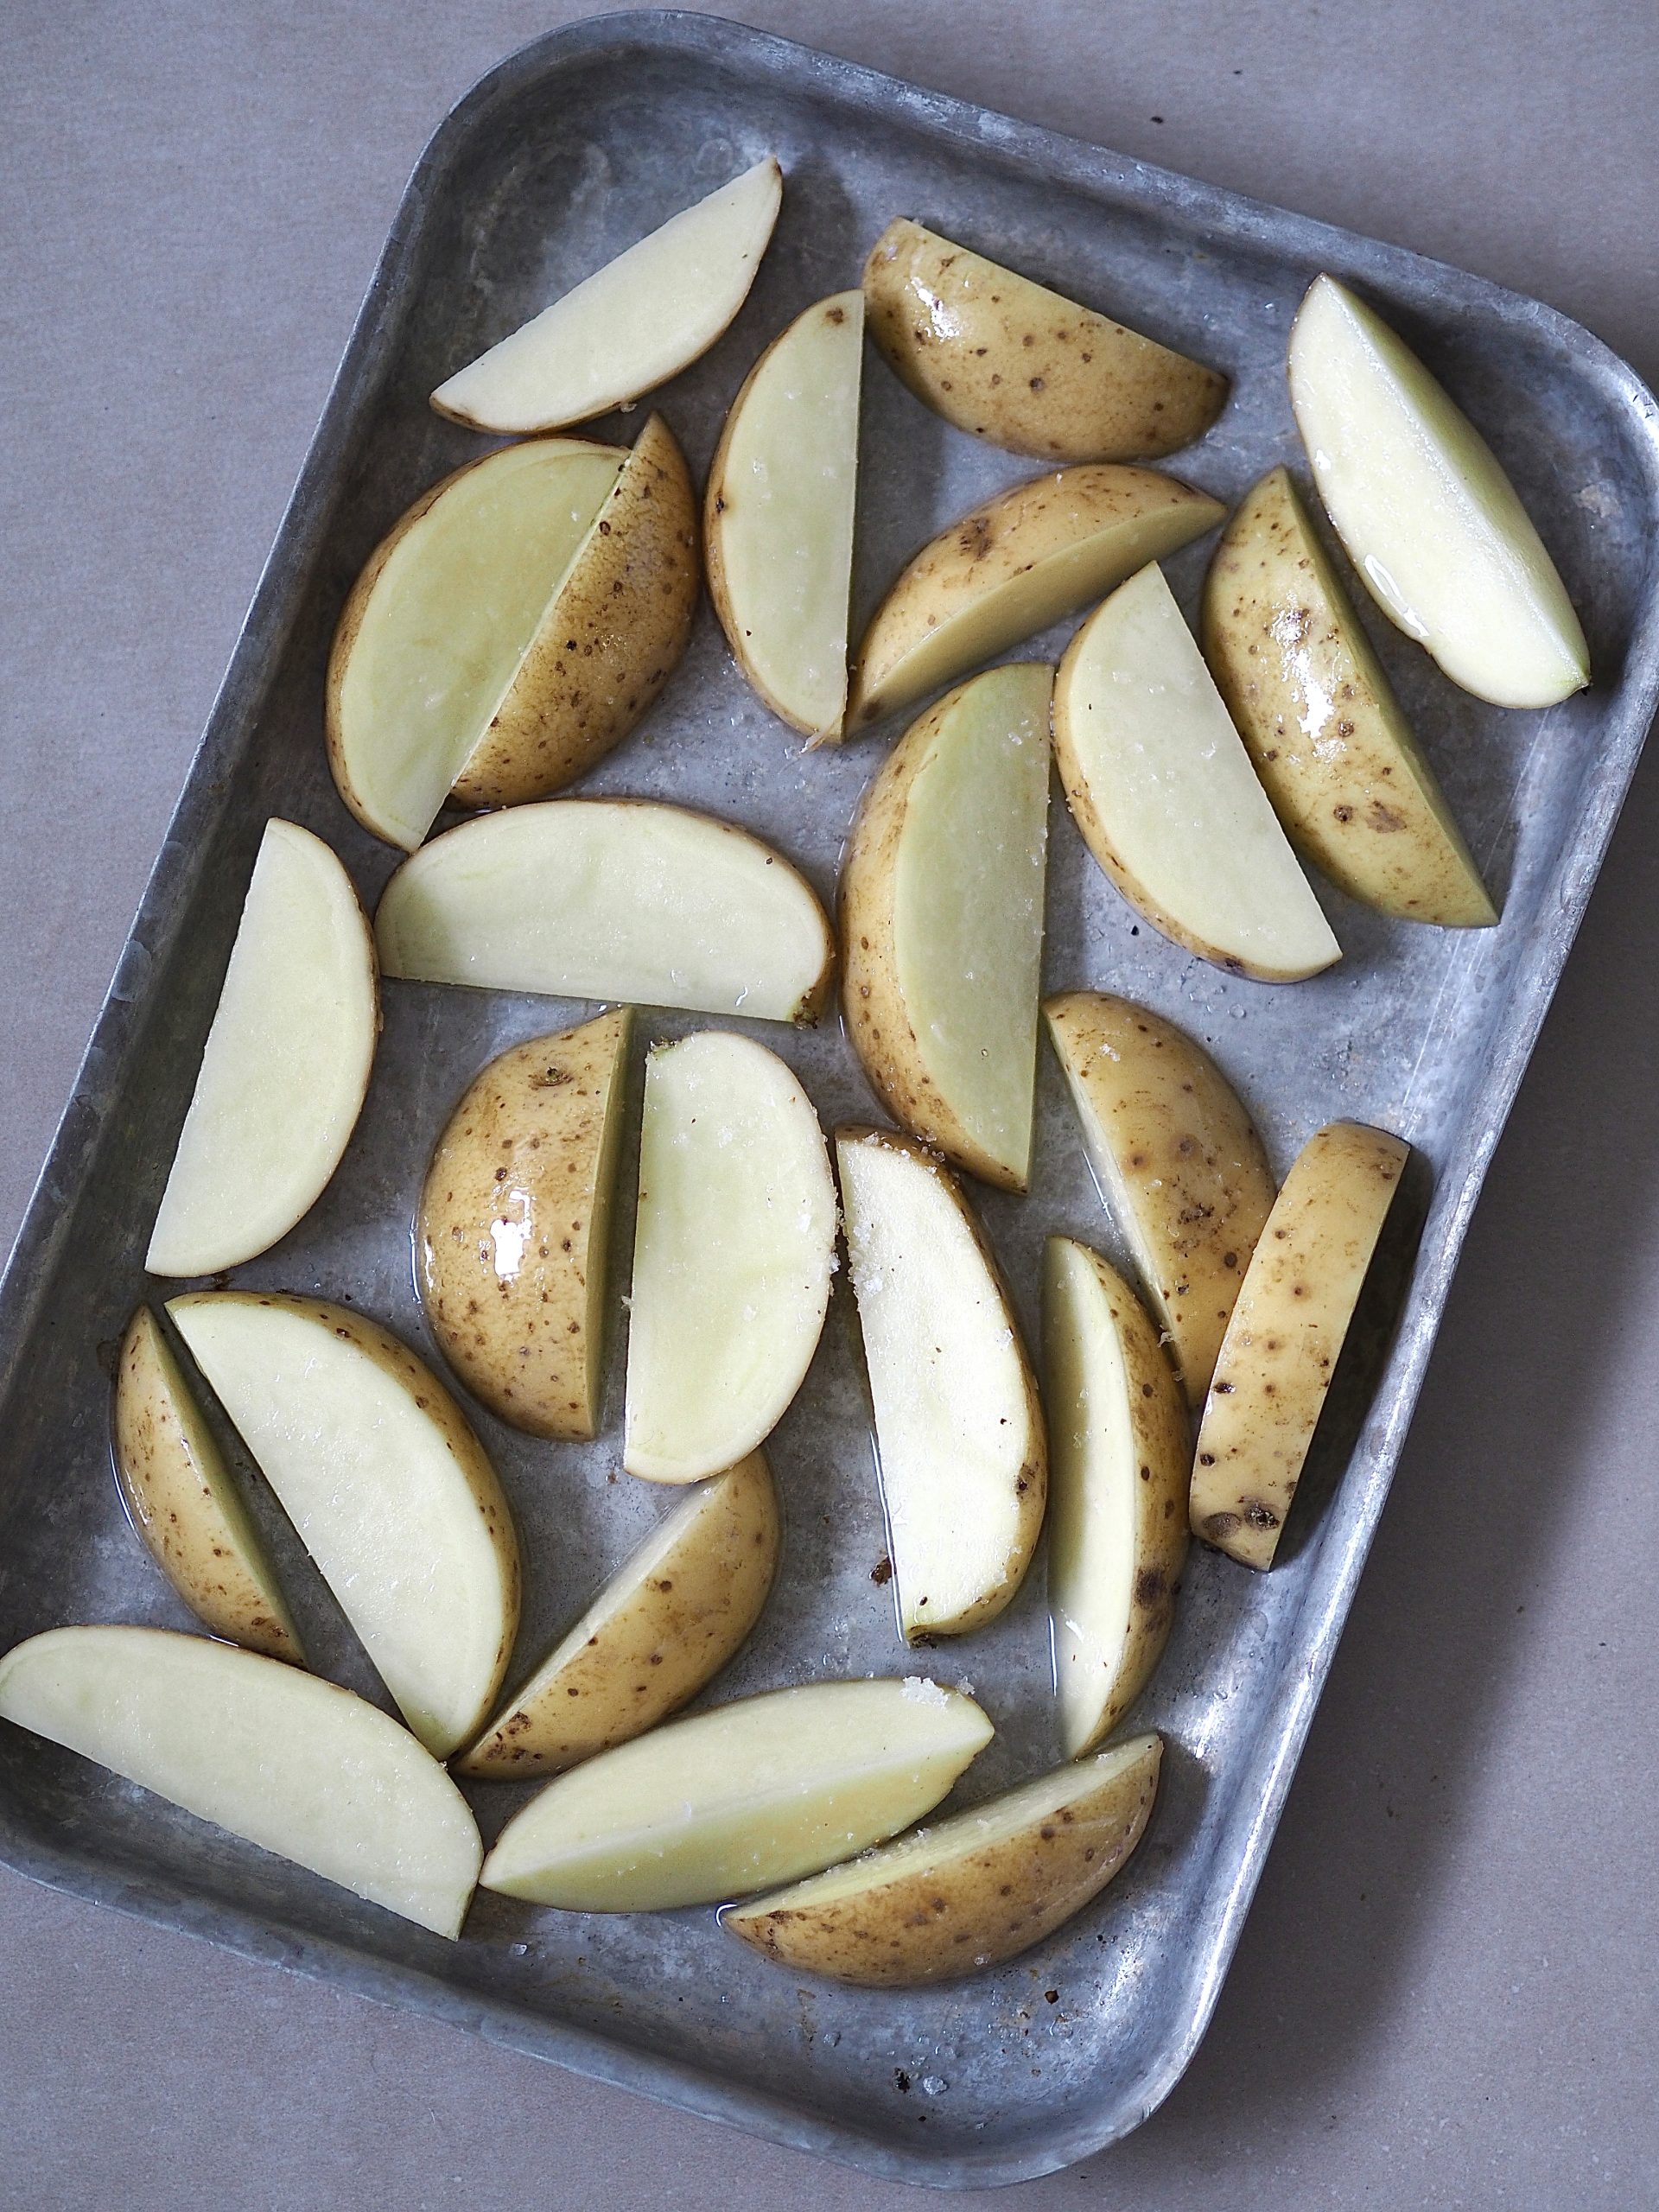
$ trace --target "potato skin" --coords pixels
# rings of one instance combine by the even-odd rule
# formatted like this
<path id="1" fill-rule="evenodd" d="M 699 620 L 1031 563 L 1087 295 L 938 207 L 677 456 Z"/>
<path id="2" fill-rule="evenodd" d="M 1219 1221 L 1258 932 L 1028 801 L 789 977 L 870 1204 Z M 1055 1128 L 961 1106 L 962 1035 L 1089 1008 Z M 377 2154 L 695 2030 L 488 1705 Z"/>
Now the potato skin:
<path id="1" fill-rule="evenodd" d="M 896 1865 L 883 1879 L 884 1850 L 870 1854 L 868 1886 L 830 1902 L 791 1904 L 789 1890 L 723 1912 L 721 1924 L 777 1963 L 867 1987 L 907 1986 L 952 1979 L 998 1965 L 1035 1945 L 1086 1905 L 1122 1870 L 1141 1840 L 1155 1798 L 1162 1752 L 1160 1738 L 1146 1737 L 1141 1755 L 1090 1789 L 1086 1768 L 1078 1770 L 1079 1793 L 1046 1819 L 988 1844 L 975 1837 L 976 1818 L 996 1810 L 995 1800 L 941 1824 L 934 1833 L 938 1850 Z"/>
<path id="2" fill-rule="evenodd" d="M 774 1576 L 782 1534 L 775 1489 L 765 1457 L 758 1451 L 702 1488 L 683 1514 L 683 1532 L 620 1606 L 584 1634 L 609 1592 L 638 1571 L 630 1560 L 534 1675 L 455 1764 L 457 1772 L 477 1778 L 517 1780 L 552 1774 L 652 1728 L 702 1689 L 741 1648 L 760 1614 Z"/>
<path id="3" fill-rule="evenodd" d="M 113 1438 L 116 1472 L 130 1517 L 159 1566 L 183 1601 L 213 1633 L 256 1652 L 302 1665 L 304 1656 L 291 1618 L 218 1450 L 153 1312 L 142 1305 L 132 1317 L 120 1348 L 114 1406 Z"/>
<path id="4" fill-rule="evenodd" d="M 604 1351 L 602 1322 L 610 1194 L 615 1178 L 630 1014 L 624 1007 L 567 1032 L 530 1040 L 493 1060 L 467 1088 L 439 1141 L 423 1187 L 417 1221 L 417 1257 L 423 1306 L 440 1350 L 467 1389 L 503 1421 L 535 1436 L 586 1440 L 595 1433 Z"/>
<path id="5" fill-rule="evenodd" d="M 1459 927 L 1491 926 L 1498 918 L 1471 855 L 1336 570 L 1314 532 L 1287 468 L 1272 471 L 1249 493 L 1224 531 L 1208 572 L 1203 606 L 1203 645 L 1218 688 L 1287 832 L 1309 860 L 1350 896 L 1402 918 Z"/>
<path id="6" fill-rule="evenodd" d="M 1292 1166 L 1249 1266 L 1226 1336 L 1199 1430 L 1191 1496 L 1192 1532 L 1244 1565 L 1264 1571 L 1270 1567 L 1363 1280 L 1412 1147 L 1395 1135 L 1364 1125 L 1338 1122 L 1315 1133 Z"/>
<path id="7" fill-rule="evenodd" d="M 569 784 L 619 744 L 656 700 L 688 645 L 700 583 L 696 499 L 683 455 L 659 416 L 646 422 L 571 572 L 544 618 L 506 695 L 454 785 L 452 797 L 463 806 L 499 806 L 541 798 Z"/>
<path id="8" fill-rule="evenodd" d="M 902 217 L 891 224 L 869 253 L 863 278 L 870 334 L 893 370 L 918 398 L 957 426 L 1016 454 L 1065 461 L 1127 461 L 1160 459 L 1203 435 L 1218 415 L 1230 389 L 1225 377 Z"/>

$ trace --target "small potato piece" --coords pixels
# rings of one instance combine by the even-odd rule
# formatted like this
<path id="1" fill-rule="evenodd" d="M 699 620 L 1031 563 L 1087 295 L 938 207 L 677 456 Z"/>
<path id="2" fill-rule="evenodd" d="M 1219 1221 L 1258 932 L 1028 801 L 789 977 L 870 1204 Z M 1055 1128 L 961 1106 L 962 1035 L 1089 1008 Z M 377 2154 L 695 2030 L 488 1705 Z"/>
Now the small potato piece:
<path id="1" fill-rule="evenodd" d="M 1191 1407 L 1202 1405 L 1247 1265 L 1274 1202 L 1274 1186 L 1264 1147 L 1243 1104 L 1209 1055 L 1186 1033 L 1144 1007 L 1110 995 L 1076 992 L 1051 996 L 1042 1009 L 1079 1116 L 1090 1160 L 1157 1316 Z"/>
<path id="2" fill-rule="evenodd" d="M 130 1516 L 164 1574 L 187 1605 L 213 1634 L 270 1656 L 302 1664 L 304 1656 L 290 1616 L 245 1506 L 152 1311 L 142 1306 L 134 1314 L 120 1350 L 114 1410 L 116 1471 Z"/>
<path id="3" fill-rule="evenodd" d="M 1289 476 L 1281 466 L 1254 486 L 1226 527 L 1211 566 L 1204 601 L 1204 648 L 1217 684 L 1285 828 L 1308 859 L 1348 894 L 1397 918 L 1457 927 L 1491 926 L 1497 916 L 1452 815 Z"/>
<path id="4" fill-rule="evenodd" d="M 652 1728 L 704 1687 L 742 1645 L 759 1616 L 773 1580 L 781 1535 L 776 1492 L 765 1458 L 759 1451 L 690 1494 L 653 1531 L 455 1766 L 458 1772 L 476 1778 L 518 1780 L 555 1773 Z"/>
<path id="5" fill-rule="evenodd" d="M 610 1212 L 622 1120 L 630 1012 L 624 1007 L 561 1034 L 531 1039 L 493 1060 L 465 1093 L 439 1141 L 423 1188 L 416 1230 L 420 1285 L 426 1314 L 444 1357 L 474 1395 L 507 1423 L 539 1437 L 587 1439 L 594 1435 L 602 1376 Z"/>
<path id="6" fill-rule="evenodd" d="M 995 1966 L 1028 1949 L 1080 1910 L 1120 1872 L 1140 1841 L 1154 1805 L 1162 1753 L 1161 1738 L 1151 1733 L 1134 1738 L 785 1890 L 725 1910 L 721 1925 L 782 1966 L 861 1986 L 900 1986 L 943 1980 Z"/>
<path id="7" fill-rule="evenodd" d="M 855 667 L 846 728 L 855 732 L 969 672 L 1119 584 L 1124 578 L 1215 527 L 1225 512 L 1211 496 L 1151 470 L 1110 465 L 1070 467 L 1019 484 L 963 518 L 918 551 L 897 579 L 865 630 Z"/>
<path id="8" fill-rule="evenodd" d="M 1292 1166 L 1249 1264 L 1221 1351 L 1199 1431 L 1191 1497 L 1193 1533 L 1249 1567 L 1270 1568 L 1355 1307 L 1411 1148 L 1402 1139 L 1370 1127 L 1339 1121 L 1315 1133 Z"/>
<path id="9" fill-rule="evenodd" d="M 1065 461 L 1133 461 L 1160 459 L 1205 434 L 1224 405 L 1229 387 L 1224 377 L 910 220 L 892 223 L 870 252 L 863 275 L 871 336 L 890 365 L 914 395 L 953 424 L 1015 453 Z"/>

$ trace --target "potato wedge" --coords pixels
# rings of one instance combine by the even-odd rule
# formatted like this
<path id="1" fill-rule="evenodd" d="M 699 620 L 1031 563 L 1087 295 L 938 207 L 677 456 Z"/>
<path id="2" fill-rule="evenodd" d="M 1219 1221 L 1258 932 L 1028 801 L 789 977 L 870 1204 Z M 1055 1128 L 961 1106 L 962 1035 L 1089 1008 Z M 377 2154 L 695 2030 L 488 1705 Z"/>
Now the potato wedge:
<path id="1" fill-rule="evenodd" d="M 446 832 L 401 865 L 385 888 L 375 920 L 384 974 L 395 977 L 569 998 L 624 1001 L 785 1021 L 815 1020 L 829 997 L 835 945 L 827 917 L 806 880 L 779 855 L 741 830 L 684 808 L 632 800 L 559 800 L 485 816 Z"/>
<path id="2" fill-rule="evenodd" d="M 1591 682 L 1585 634 L 1559 574 L 1505 472 L 1471 423 L 1393 329 L 1346 287 L 1323 275 L 1310 288 L 1292 327 L 1287 361 L 1291 403 L 1320 495 L 1348 552 L 1382 610 L 1466 691 L 1503 707 L 1541 708 L 1559 702 Z"/>
<path id="3" fill-rule="evenodd" d="M 763 1046 L 731 1033 L 703 1032 L 654 1050 L 647 1060 L 631 1299 L 623 1461 L 628 1472 L 653 1481 L 683 1484 L 721 1471 L 757 1449 L 788 1408 L 810 1367 L 823 1325 L 836 1259 L 836 1200 L 823 1132 L 812 1103 L 788 1066 Z"/>
<path id="4" fill-rule="evenodd" d="M 380 1021 L 374 943 L 351 880 L 334 852 L 321 840 L 290 822 L 271 820 L 262 839 L 218 1003 L 148 1248 L 145 1266 L 151 1274 L 178 1278 L 213 1274 L 238 1265 L 270 1248 L 303 1217 L 329 1183 L 345 1152 L 366 1095 Z"/>
<path id="5" fill-rule="evenodd" d="M 991 1723 L 972 1699 L 921 1678 L 820 1682 L 772 1692 L 679 1720 L 594 1758 L 545 1786 L 507 1825 L 483 1866 L 482 1885 L 500 1892 L 575 1910 L 647 1910 L 715 1902 L 817 1869 L 895 1833 L 935 1805 L 995 1733 Z"/>
<path id="6" fill-rule="evenodd" d="M 781 1532 L 775 1487 L 763 1454 L 757 1452 L 684 1497 L 623 1567 L 455 1765 L 458 1773 L 482 1779 L 523 1780 L 562 1770 L 654 1726 L 704 1687 L 740 1649 L 761 1611 L 775 1573 Z"/>
<path id="7" fill-rule="evenodd" d="M 867 259 L 863 279 L 872 338 L 891 367 L 915 396 L 953 424 L 1014 453 L 1064 461 L 1136 461 L 1162 458 L 1205 434 L 1220 411 L 1229 391 L 1225 377 L 909 219 L 890 224 Z"/>
<path id="8" fill-rule="evenodd" d="M 1186 1504 L 1191 1461 L 1187 1411 L 1155 1332 L 1135 1295 L 1102 1257 L 1071 1239 L 1050 1237 L 1046 1249 L 1044 1288 L 1045 1402 L 1050 1444 L 1048 1593 L 1064 1751 L 1070 1759 L 1096 1745 L 1128 1710 L 1154 1671 L 1173 1624 L 1174 1596 L 1188 1548 Z"/>
<path id="9" fill-rule="evenodd" d="M 1199 537 L 1222 519 L 1225 510 L 1208 495 L 1151 470 L 1101 464 L 1064 469 L 1012 487 L 960 519 L 915 556 L 890 589 L 863 633 L 853 675 L 846 728 L 858 730 L 959 677 L 1108 591 L 1143 566 Z"/>
<path id="10" fill-rule="evenodd" d="M 566 1033 L 531 1039 L 493 1059 L 467 1090 L 440 1139 L 426 1178 L 416 1226 L 418 1276 L 424 1310 L 440 1349 L 464 1384 L 500 1419 L 536 1436 L 585 1439 L 595 1434 L 602 1382 L 611 1210 L 624 1110 L 630 1011 L 623 1007 Z"/>
<path id="11" fill-rule="evenodd" d="M 1145 1007 L 1109 995 L 1075 992 L 1057 995 L 1043 1003 L 1049 1035 L 1067 1080 L 1097 1183 L 1130 1252 L 1191 1407 L 1202 1406 L 1243 1275 L 1274 1202 L 1275 1187 L 1263 1146 L 1246 1109 L 1211 1058 L 1193 1039 Z"/>
<path id="12" fill-rule="evenodd" d="M 863 296 L 855 289 L 818 302 L 797 318 L 762 355 L 737 395 L 726 422 L 704 493 L 705 550 L 710 598 L 737 663 L 753 689 L 777 715 L 817 742 L 840 737 L 846 707 L 849 615 L 856 484 Z"/>
<path id="13" fill-rule="evenodd" d="M 1316 1133 L 1293 1164 L 1249 1265 L 1223 1345 L 1199 1431 L 1191 1492 L 1192 1532 L 1246 1566 L 1264 1571 L 1271 1566 L 1357 1302 L 1411 1148 L 1391 1134 L 1353 1122 L 1335 1122 Z"/>
<path id="14" fill-rule="evenodd" d="M 474 1737 L 495 1700 L 517 1631 L 519 1596 L 518 1549 L 505 1499 L 491 1465 L 450 1394 L 409 1349 L 367 1317 L 321 1300 L 253 1292 L 190 1294 L 168 1307 L 194 1359 L 261 1468 L 414 1733 L 438 1758 Z"/>
<path id="15" fill-rule="evenodd" d="M 583 422 L 658 388 L 700 357 L 723 333 L 743 305 L 769 241 L 781 202 L 782 171 L 769 156 L 626 250 L 438 386 L 430 397 L 436 412 L 477 429 L 518 435 Z"/>
<path id="16" fill-rule="evenodd" d="M 843 1003 L 849 1035 L 876 1093 L 902 1125 L 967 1170 L 1005 1189 L 1025 1190 L 1029 1174 L 1044 914 L 1052 672 L 1045 664 L 995 667 L 952 692 L 906 732 L 867 791 L 843 861 L 840 899 Z"/>
<path id="17" fill-rule="evenodd" d="M 0 1718 L 63 1745 L 209 1821 L 447 1938 L 458 1936 L 483 1858 L 480 1835 L 466 1802 L 443 1768 L 395 1720 L 348 1691 L 267 1657 L 191 1635 L 139 1627 L 78 1625 L 34 1636 L 0 1658 Z"/>
<path id="18" fill-rule="evenodd" d="M 790 1888 L 725 1910 L 721 1925 L 789 1969 L 868 1986 L 900 1986 L 942 1980 L 995 1966 L 1030 1948 L 1084 1907 L 1122 1869 L 1136 1848 L 1152 1810 L 1163 1750 L 1160 1737 L 1145 1734 L 1109 1748 Z"/>
<path id="19" fill-rule="evenodd" d="M 1171 940 L 1236 973 L 1271 982 L 1300 980 L 1331 965 L 1342 955 L 1161 572 L 1154 563 L 1118 588 L 1079 629 L 1061 663 L 1054 695 L 1054 755 L 1075 820 L 1101 868 L 1140 913 Z"/>
<path id="20" fill-rule="evenodd" d="M 874 1405 L 881 1482 L 902 1633 L 907 1640 L 975 1629 L 1004 1610 L 1020 1588 L 1041 1529 L 1046 1491 L 1046 1447 L 1038 1392 L 995 1259 L 950 1173 L 918 1143 L 884 1130 L 852 1127 L 836 1133 L 847 1244 Z"/>
<path id="21" fill-rule="evenodd" d="M 1445 798 L 1284 467 L 1258 482 L 1229 522 L 1211 565 L 1204 600 L 1203 645 L 1218 689 L 1285 828 L 1304 855 L 1347 894 L 1400 918 L 1461 927 L 1492 925 L 1497 915 Z"/>

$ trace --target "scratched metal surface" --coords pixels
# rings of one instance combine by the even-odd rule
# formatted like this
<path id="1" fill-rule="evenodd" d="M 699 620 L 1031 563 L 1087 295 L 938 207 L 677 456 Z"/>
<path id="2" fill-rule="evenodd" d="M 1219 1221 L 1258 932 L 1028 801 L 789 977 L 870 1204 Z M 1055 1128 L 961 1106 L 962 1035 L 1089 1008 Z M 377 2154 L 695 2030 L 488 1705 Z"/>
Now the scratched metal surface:
<path id="1" fill-rule="evenodd" d="M 1074 2160 L 1136 2125 L 1178 2078 L 1208 2019 L 1386 1491 L 1478 1186 L 1590 889 L 1659 690 L 1652 539 L 1659 485 L 1654 404 L 1624 365 L 1560 315 L 1455 271 L 709 19 L 640 14 L 557 32 L 503 65 L 443 124 L 410 185 L 0 1294 L 0 1646 L 65 1619 L 191 1624 L 127 1526 L 109 1471 L 108 1414 L 112 1346 L 144 1285 L 140 1262 L 264 820 L 281 812 L 333 841 L 372 904 L 392 863 L 338 804 L 321 748 L 321 677 L 333 625 L 361 561 L 412 497 L 486 442 L 431 415 L 424 397 L 443 374 L 696 194 L 772 149 L 789 175 L 783 219 L 753 292 L 730 333 L 656 402 L 701 470 L 738 383 L 762 345 L 808 301 L 855 280 L 865 248 L 894 213 L 909 213 L 1227 370 L 1234 397 L 1210 436 L 1167 465 L 1230 501 L 1274 461 L 1300 462 L 1281 373 L 1290 314 L 1320 267 L 1361 283 L 1446 378 L 1500 452 L 1556 555 L 1591 638 L 1596 688 L 1548 714 L 1504 714 L 1459 694 L 1380 620 L 1370 626 L 1504 911 L 1498 931 L 1459 936 L 1393 924 L 1319 887 L 1346 957 L 1332 972 L 1288 989 L 1230 979 L 1135 925 L 1053 804 L 1046 987 L 1106 986 L 1146 1000 L 1205 1039 L 1253 1106 L 1281 1173 L 1310 1130 L 1338 1114 L 1386 1124 L 1419 1147 L 1434 1184 L 1396 1331 L 1365 1331 L 1271 1579 L 1195 1554 L 1168 1652 L 1135 1715 L 1170 1746 L 1155 1821 L 1133 1866 L 1091 1910 L 1007 1969 L 929 1993 L 855 1993 L 785 1975 L 721 1935 L 711 1914 L 571 1916 L 480 1895 L 461 1943 L 449 1947 L 13 1730 L 0 1731 L 0 1853 L 46 1879 L 791 2142 L 938 2184 L 1015 2180 Z M 886 1549 L 853 1313 L 842 1287 L 809 1382 L 771 1444 L 788 1522 L 780 1580 L 753 1642 L 708 1694 L 719 1699 L 810 1676 L 930 1669 L 975 1687 L 999 1732 L 958 1793 L 969 1802 L 1058 1756 L 1040 1562 L 1009 1613 L 983 1632 L 909 1655 L 872 1570 Z M 577 1005 L 393 983 L 369 1103 L 334 1185 L 291 1236 L 233 1280 L 347 1298 L 431 1351 L 411 1282 L 411 1214 L 425 1160 L 454 1101 L 492 1053 L 583 1014 Z M 746 690 L 705 606 L 689 657 L 646 723 L 582 788 L 685 799 L 744 823 L 785 849 L 829 899 L 852 811 L 893 731 L 810 756 Z M 470 1408 L 510 1491 L 524 1536 L 528 1599 L 515 1669 L 524 1671 L 665 1506 L 659 1492 L 619 1475 L 620 1342 L 613 1346 L 602 1439 L 591 1448 L 531 1442 Z M 921 537 L 1030 466 L 956 433 L 912 401 L 872 355 L 866 373 L 855 622 Z M 1032 1333 L 1038 1253 L 1055 1229 L 1111 1244 L 1056 1069 L 1044 1055 L 1035 1185 L 1025 1200 L 974 1192 Z M 318 1662 L 367 1695 L 385 1699 L 294 1538 L 256 1487 L 255 1501 Z M 835 1020 L 810 1033 L 747 1025 L 798 1068 L 829 1124 L 875 1111 Z M 488 1838 L 524 1791 L 471 1789 Z M 1208 548 L 1167 564 L 1190 612 Z M 648 1013 L 637 1048 L 698 1019 Z M 1065 628 L 1019 653 L 1058 653 Z"/>

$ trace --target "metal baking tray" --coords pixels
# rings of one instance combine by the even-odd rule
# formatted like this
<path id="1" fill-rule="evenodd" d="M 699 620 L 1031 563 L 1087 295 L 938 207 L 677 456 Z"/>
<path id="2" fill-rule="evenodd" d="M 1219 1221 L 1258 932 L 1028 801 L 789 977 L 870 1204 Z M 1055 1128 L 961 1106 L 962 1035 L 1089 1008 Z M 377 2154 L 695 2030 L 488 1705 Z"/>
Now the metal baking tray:
<path id="1" fill-rule="evenodd" d="M 1279 988 L 1225 976 L 1135 924 L 1054 804 L 1047 986 L 1106 986 L 1144 999 L 1203 1037 L 1249 1099 L 1281 1172 L 1314 1126 L 1344 1114 L 1408 1135 L 1434 1179 L 1416 1255 L 1400 1254 L 1398 1326 L 1377 1325 L 1320 1437 L 1280 1566 L 1266 1579 L 1195 1548 L 1166 1657 L 1134 1718 L 1166 1735 L 1166 1782 L 1146 1844 L 1122 1878 L 1084 1916 L 1004 1970 L 924 1993 L 860 1993 L 783 1974 L 721 1934 L 711 1913 L 578 1917 L 480 1895 L 462 1942 L 448 1946 L 16 1731 L 0 1730 L 0 1857 L 40 1879 L 792 2144 L 937 2185 L 1008 2182 L 1070 2164 L 1134 2128 L 1180 2076 L 1209 2019 L 1382 1509 L 1477 1192 L 1600 863 L 1659 690 L 1659 442 L 1653 398 L 1605 346 L 1553 311 L 1448 268 L 721 22 L 655 12 L 604 17 L 542 38 L 485 79 L 440 128 L 409 186 L 0 1292 L 0 1647 L 62 1620 L 189 1623 L 126 1524 L 110 1471 L 111 1349 L 145 1282 L 140 1262 L 265 817 L 289 815 L 334 842 L 372 904 L 392 863 L 337 802 L 321 747 L 322 674 L 332 628 L 359 565 L 410 499 L 485 442 L 430 413 L 425 396 L 444 373 L 680 205 L 770 149 L 789 176 L 779 233 L 736 325 L 657 402 L 698 467 L 760 346 L 808 301 L 855 280 L 865 249 L 893 215 L 907 212 L 1227 370 L 1235 395 L 1212 433 L 1168 466 L 1229 500 L 1276 461 L 1300 461 L 1283 388 L 1285 334 L 1305 285 L 1322 268 L 1361 285 L 1444 378 L 1491 438 L 1558 558 L 1592 642 L 1595 689 L 1545 714 L 1502 713 L 1458 693 L 1383 623 L 1376 641 L 1504 908 L 1498 930 L 1463 935 L 1389 923 L 1320 887 L 1347 957 L 1315 981 Z M 772 1444 L 788 1522 L 780 1580 L 754 1639 L 712 1692 L 719 1699 L 811 1675 L 932 1669 L 974 1684 L 1000 1732 L 960 1794 L 978 1798 L 1057 1756 L 1041 1571 L 988 1631 L 908 1655 L 872 1570 L 886 1549 L 850 1300 L 841 1291 L 809 1382 Z M 581 1017 L 578 1006 L 394 982 L 370 1102 L 337 1180 L 295 1233 L 236 1280 L 348 1297 L 429 1350 L 410 1277 L 410 1218 L 423 1163 L 454 1100 L 496 1050 Z M 789 852 L 828 899 L 853 806 L 883 751 L 880 738 L 810 754 L 746 692 L 705 607 L 688 659 L 643 728 L 586 781 L 590 791 L 671 795 L 742 822 Z M 605 1435 L 593 1448 L 534 1443 L 473 1409 L 518 1512 L 528 1571 L 522 1668 L 664 1508 L 658 1492 L 616 1474 L 621 1363 L 613 1350 Z M 922 410 L 872 356 L 867 370 L 855 620 L 921 537 L 1031 466 L 957 434 Z M 1109 1236 L 1056 1069 L 1044 1052 L 1036 1185 L 1026 1200 L 974 1192 L 1031 1331 L 1037 1254 L 1049 1230 Z M 829 1124 L 873 1108 L 834 1018 L 811 1033 L 753 1028 L 799 1070 Z M 344 1681 L 383 1696 L 297 1548 L 257 1495 L 314 1652 Z M 473 1791 L 490 1834 L 522 1791 Z M 1207 548 L 1169 564 L 1190 609 Z M 696 1025 L 649 1014 L 645 1037 Z"/>

